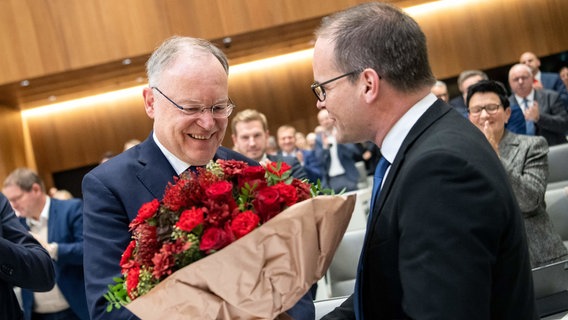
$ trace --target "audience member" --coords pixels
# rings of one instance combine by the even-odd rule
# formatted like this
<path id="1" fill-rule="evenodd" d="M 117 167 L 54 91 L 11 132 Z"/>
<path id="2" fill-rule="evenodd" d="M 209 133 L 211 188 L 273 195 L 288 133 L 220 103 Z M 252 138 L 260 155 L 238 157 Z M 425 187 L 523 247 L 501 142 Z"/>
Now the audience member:
<path id="1" fill-rule="evenodd" d="M 125 151 L 141 143 L 141 141 L 137 139 L 130 139 L 124 143 L 123 151 Z"/>
<path id="2" fill-rule="evenodd" d="M 517 135 L 505 129 L 505 125 L 510 115 L 509 101 L 504 86 L 498 82 L 485 80 L 472 85 L 469 89 L 467 99 L 470 121 L 482 131 L 499 157 L 508 174 L 514 192 L 523 215 L 532 269 L 568 258 L 568 252 L 559 235 L 555 230 L 546 211 L 545 196 L 548 172 L 548 164 L 547 160 L 548 146 L 546 140 L 542 137 L 537 136 Z"/>
<path id="3" fill-rule="evenodd" d="M 519 63 L 524 64 L 530 67 L 533 77 L 533 88 L 537 90 L 544 88 L 558 92 L 565 108 L 568 108 L 568 93 L 567 88 L 562 80 L 559 75 L 559 74 L 551 72 L 540 72 L 541 60 L 532 52 L 524 52 L 519 59 Z"/>
<path id="4" fill-rule="evenodd" d="M 72 199 L 74 198 L 70 191 L 63 189 L 57 189 L 52 195 L 51 193 L 51 197 L 56 199 L 63 200 L 67 200 Z"/>
<path id="5" fill-rule="evenodd" d="M 564 66 L 560 69 L 559 74 L 559 75 L 561 79 L 565 86 L 566 87 L 568 88 L 568 66 Z"/>
<path id="6" fill-rule="evenodd" d="M 317 183 L 318 180 L 321 181 L 323 177 L 323 167 L 320 160 L 317 156 L 315 150 L 316 141 L 317 137 L 314 132 L 311 132 L 306 135 L 306 148 L 301 151 L 303 155 L 303 166 L 309 180 L 313 183 Z"/>
<path id="7" fill-rule="evenodd" d="M 302 150 L 307 148 L 307 146 L 306 137 L 304 133 L 297 131 L 296 131 L 295 135 L 296 143 L 296 147 L 298 150 Z"/>
<path id="8" fill-rule="evenodd" d="M 259 164 L 221 145 L 228 123 L 228 118 L 234 107 L 228 95 L 228 62 L 223 52 L 209 42 L 201 39 L 174 36 L 168 39 L 152 54 L 147 63 L 147 74 L 149 85 L 143 89 L 145 111 L 153 121 L 153 130 L 147 139 L 134 148 L 129 149 L 88 173 L 83 180 L 85 231 L 85 275 L 87 294 L 91 319 L 136 319 L 134 315 L 125 308 L 106 313 L 107 302 L 103 297 L 114 277 L 121 276 L 119 261 L 131 238 L 129 223 L 133 220 L 142 204 L 162 197 L 165 187 L 184 171 L 194 166 L 206 165 L 209 161 L 219 159 L 232 159 L 245 161 L 253 165 Z M 307 293 L 288 313 L 296 319 L 314 319 L 315 311 L 311 297 Z"/>
<path id="9" fill-rule="evenodd" d="M 509 83 L 513 94 L 509 97 L 510 105 L 519 107 L 523 111 L 525 120 L 526 130 L 526 134 L 531 135 L 539 135 L 545 137 L 550 147 L 551 146 L 567 142 L 565 134 L 568 130 L 568 115 L 566 110 L 563 106 L 558 93 L 554 91 L 546 89 L 535 90 L 533 87 L 533 76 L 530 67 L 524 64 L 515 64 L 509 71 Z"/>
<path id="10" fill-rule="evenodd" d="M 18 287 L 37 292 L 43 292 L 51 290 L 55 283 L 55 274 L 53 264 L 48 253 L 39 243 L 22 225 L 19 221 L 4 195 L 0 193 L 0 319 L 25 319 L 18 300 L 13 288 Z"/>
<path id="11" fill-rule="evenodd" d="M 58 200 L 48 196 L 43 182 L 36 173 L 26 168 L 20 168 L 10 173 L 4 182 L 2 191 L 10 202 L 13 208 L 18 211 L 22 218 L 22 223 L 48 252 L 54 264 L 56 279 L 55 287 L 47 292 L 33 292 L 27 289 L 22 289 L 22 300 L 24 312 L 26 319 L 89 319 L 86 301 L 83 272 L 83 218 L 81 209 L 82 205 L 81 201 L 77 199 L 69 200 Z"/>
<path id="12" fill-rule="evenodd" d="M 283 125 L 278 128 L 277 132 L 277 136 L 276 136 L 279 149 L 278 154 L 285 156 L 297 157 L 299 150 L 296 146 L 296 130 L 293 126 L 287 125 Z"/>
<path id="13" fill-rule="evenodd" d="M 449 95 L 446 83 L 442 81 L 438 80 L 437 80 L 431 89 L 431 93 L 432 93 L 439 99 L 447 103 L 449 103 Z"/>
<path id="14" fill-rule="evenodd" d="M 467 93 L 468 87 L 473 84 L 481 80 L 488 80 L 488 77 L 486 73 L 480 70 L 466 70 L 462 71 L 458 77 L 457 82 L 458 88 L 461 94 L 451 99 L 449 103 L 452 107 L 466 118 L 468 117 L 467 108 L 465 104 L 465 100 Z"/>
<path id="15" fill-rule="evenodd" d="M 315 151 L 316 157 L 321 161 L 322 173 L 322 186 L 332 189 L 336 192 L 344 191 L 353 191 L 358 189 L 359 172 L 356 167 L 355 162 L 363 160 L 361 150 L 353 143 L 339 143 L 336 138 L 337 129 L 335 127 L 336 121 L 330 117 L 327 110 L 323 109 L 318 112 L 318 121 L 324 129 L 323 133 L 317 134 Z"/>
<path id="16" fill-rule="evenodd" d="M 111 151 L 106 151 L 102 156 L 100 161 L 100 165 L 101 164 L 107 161 L 111 158 L 114 157 L 114 153 Z"/>
<path id="17" fill-rule="evenodd" d="M 237 151 L 254 160 L 264 165 L 267 161 L 276 162 L 284 162 L 288 164 L 292 167 L 292 176 L 301 179 L 308 178 L 302 166 L 296 157 L 291 156 L 273 155 L 266 154 L 267 143 L 269 132 L 266 116 L 258 111 L 251 109 L 246 109 L 237 113 L 233 118 L 231 123 L 232 135 L 232 140 Z"/>
<path id="18" fill-rule="evenodd" d="M 380 147 L 383 157 L 377 167 L 375 186 L 381 193 L 374 193 L 356 280 L 355 293 L 323 319 L 537 319 L 528 250 L 520 211 L 506 173 L 498 158 L 481 132 L 430 92 L 434 79 L 428 61 L 426 39 L 418 24 L 401 10 L 391 4 L 373 2 L 362 4 L 324 19 L 316 35 L 313 60 L 314 82 L 311 87 L 318 99 L 317 107 L 328 112 L 337 129 L 337 143 L 371 141 Z"/>
<path id="19" fill-rule="evenodd" d="M 269 135 L 267 142 L 267 146 L 266 153 L 272 155 L 276 155 L 278 152 L 278 146 L 276 140 L 276 139 L 272 134 L 270 137 Z"/>

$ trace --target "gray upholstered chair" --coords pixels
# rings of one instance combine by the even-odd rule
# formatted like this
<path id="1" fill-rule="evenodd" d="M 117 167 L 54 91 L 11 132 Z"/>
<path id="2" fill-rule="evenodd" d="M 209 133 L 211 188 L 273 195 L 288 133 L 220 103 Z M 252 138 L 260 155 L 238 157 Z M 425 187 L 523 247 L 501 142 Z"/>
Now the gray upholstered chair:
<path id="1" fill-rule="evenodd" d="M 330 293 L 330 297 L 337 297 L 350 295 L 353 293 L 357 271 L 358 261 L 363 244 L 365 235 L 365 229 L 360 229 L 346 232 L 334 256 L 327 273 L 327 281 Z"/>
<path id="2" fill-rule="evenodd" d="M 545 200 L 547 208 L 547 212 L 550 218 L 555 229 L 561 237 L 565 245 L 568 249 L 568 190 L 565 188 L 559 188 L 561 189 L 547 190 L 545 194 Z"/>
<path id="3" fill-rule="evenodd" d="M 552 146 L 549 149 L 548 157 L 549 171 L 549 176 L 548 181 L 547 190 L 552 190 L 557 189 L 568 186 L 568 143 Z"/>

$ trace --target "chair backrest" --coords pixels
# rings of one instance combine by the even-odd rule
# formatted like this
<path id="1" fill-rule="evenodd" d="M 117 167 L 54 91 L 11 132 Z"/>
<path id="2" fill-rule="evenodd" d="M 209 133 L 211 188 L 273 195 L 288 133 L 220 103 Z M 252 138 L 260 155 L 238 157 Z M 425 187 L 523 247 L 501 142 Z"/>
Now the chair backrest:
<path id="1" fill-rule="evenodd" d="M 372 188 L 368 187 L 368 188 L 361 189 L 345 193 L 346 196 L 352 194 L 356 194 L 356 199 L 355 204 L 351 218 L 349 224 L 347 228 L 347 232 L 355 230 L 365 229 L 366 227 L 368 214 L 370 210 L 370 202 L 372 195 Z"/>
<path id="2" fill-rule="evenodd" d="M 548 181 L 549 183 L 553 182 L 564 181 L 568 180 L 568 143 L 564 143 L 566 144 L 562 144 L 549 147 L 548 157 L 549 171 L 549 177 Z"/>
<path id="3" fill-rule="evenodd" d="M 547 208 L 547 212 L 555 229 L 561 237 L 563 241 L 568 241 L 568 191 L 562 187 L 562 189 L 548 190 L 545 194 L 545 200 Z"/>
<path id="4" fill-rule="evenodd" d="M 366 229 L 360 229 L 346 232 L 336 251 L 336 252 L 329 267 L 327 275 L 332 297 L 347 295 L 352 293 L 356 277 L 358 262 L 365 236 Z"/>

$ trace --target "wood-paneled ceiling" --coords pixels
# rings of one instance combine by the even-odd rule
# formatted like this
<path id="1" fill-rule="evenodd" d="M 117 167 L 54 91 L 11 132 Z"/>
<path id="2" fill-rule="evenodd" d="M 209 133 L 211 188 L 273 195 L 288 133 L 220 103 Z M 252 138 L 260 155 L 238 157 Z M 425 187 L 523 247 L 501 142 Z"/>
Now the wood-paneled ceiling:
<path id="1" fill-rule="evenodd" d="M 131 57 L 103 64 L 34 78 L 11 83 L 0 86 L 0 105 L 22 110 L 83 97 L 126 88 L 146 83 L 145 63 L 150 53 L 144 55 Z M 232 65 L 292 52 L 313 47 L 313 32 L 320 23 L 321 17 L 310 19 L 264 29 L 243 34 L 227 35 L 232 39 L 229 47 L 222 41 L 227 37 L 211 40 L 225 51 Z M 433 0 L 390 0 L 403 8 L 410 6 L 429 2 Z M 22 81 L 26 80 L 28 86 L 23 86 Z M 123 63 L 127 59 L 129 63 Z"/>

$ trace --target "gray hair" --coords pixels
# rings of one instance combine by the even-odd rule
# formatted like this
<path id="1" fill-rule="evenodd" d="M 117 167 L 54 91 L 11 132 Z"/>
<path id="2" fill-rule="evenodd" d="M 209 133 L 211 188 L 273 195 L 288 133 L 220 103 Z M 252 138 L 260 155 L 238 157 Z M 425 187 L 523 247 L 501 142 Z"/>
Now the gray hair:
<path id="1" fill-rule="evenodd" d="M 148 80 L 150 86 L 157 86 L 157 83 L 162 72 L 168 67 L 169 63 L 182 53 L 190 52 L 194 51 L 210 53 L 216 57 L 223 67 L 226 73 L 229 74 L 229 66 L 227 58 L 221 50 L 210 42 L 206 40 L 198 38 L 176 36 L 172 36 L 163 42 L 152 54 L 146 64 L 146 68 Z"/>
<path id="2" fill-rule="evenodd" d="M 416 21 L 398 8 L 389 4 L 373 2 L 359 5 L 322 19 L 322 24 L 316 32 L 316 36 L 329 39 L 335 43 L 334 52 L 334 62 L 339 71 L 346 72 L 368 68 L 372 68 L 384 79 L 403 92 L 411 92 L 416 91 L 426 86 L 431 87 L 435 81 L 428 59 L 426 38 Z M 349 80 L 354 81 L 357 75 L 352 75 Z"/>
<path id="3" fill-rule="evenodd" d="M 474 76 L 479 76 L 484 80 L 489 80 L 489 79 L 486 73 L 480 70 L 466 70 L 462 72 L 461 72 L 457 80 L 458 88 L 461 92 L 461 89 L 462 85 L 465 80 Z"/>
<path id="4" fill-rule="evenodd" d="M 34 184 L 38 184 L 41 188 L 41 189 L 45 194 L 45 186 L 39 175 L 33 171 L 27 168 L 18 168 L 10 173 L 4 181 L 3 186 L 4 188 L 10 186 L 16 186 L 23 190 L 27 192 L 31 191 Z"/>

